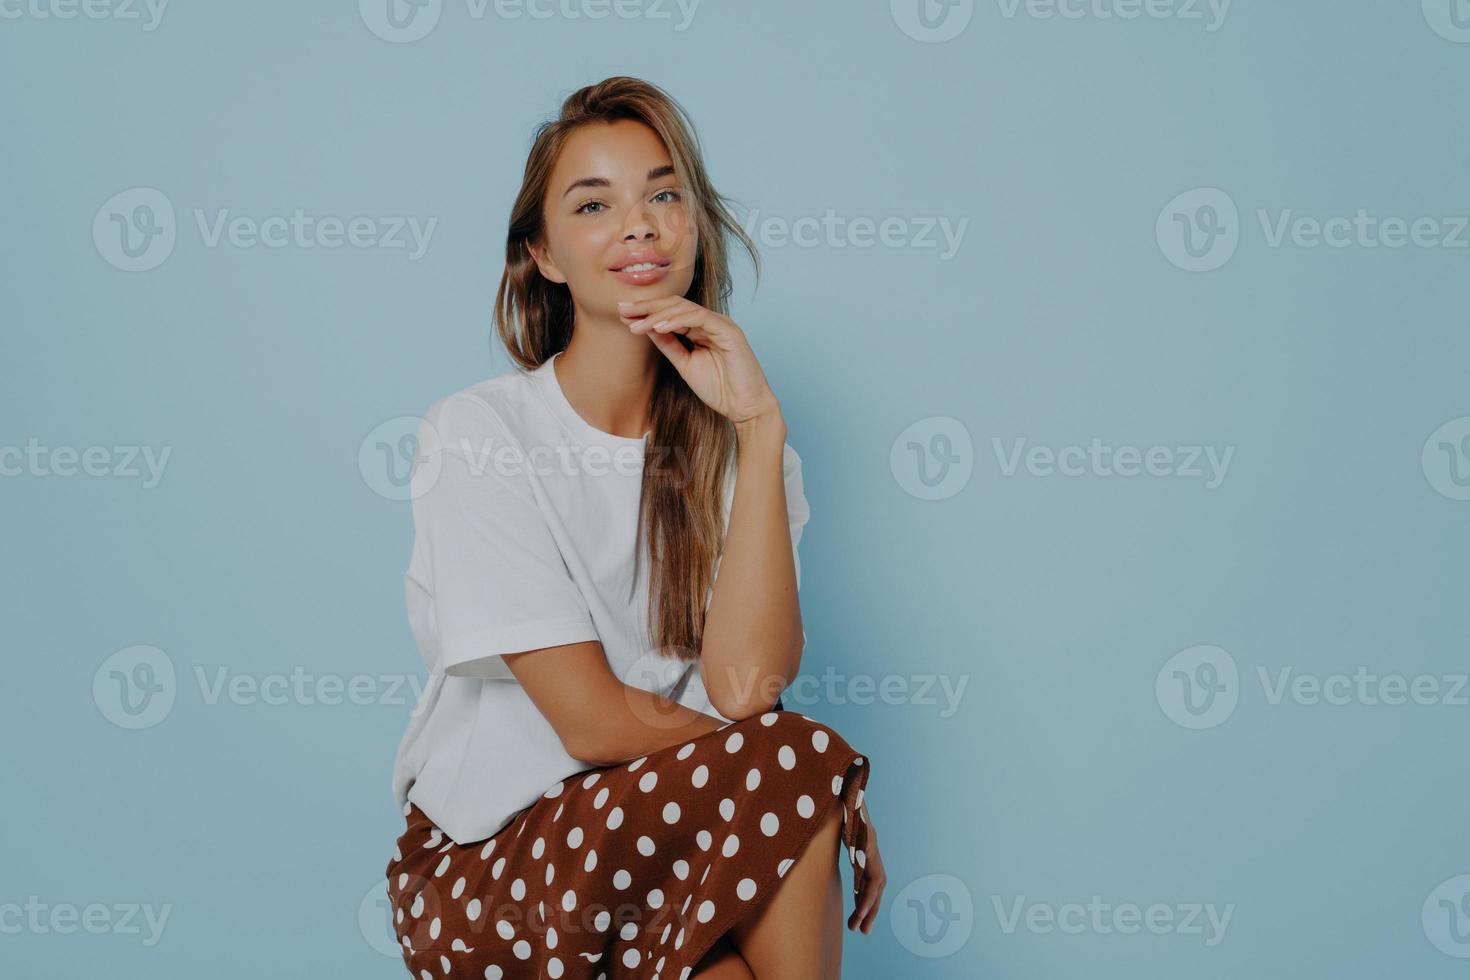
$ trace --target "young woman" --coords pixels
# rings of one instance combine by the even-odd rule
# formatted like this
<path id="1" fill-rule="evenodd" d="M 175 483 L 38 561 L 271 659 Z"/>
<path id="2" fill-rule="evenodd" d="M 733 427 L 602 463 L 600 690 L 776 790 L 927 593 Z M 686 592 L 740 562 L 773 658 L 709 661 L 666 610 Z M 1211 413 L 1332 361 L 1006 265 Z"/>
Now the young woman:
<path id="1" fill-rule="evenodd" d="M 424 416 L 412 484 L 415 541 L 406 580 L 409 617 L 430 677 L 398 752 L 393 788 L 408 821 L 387 868 L 393 919 L 408 967 L 416 978 L 663 978 L 667 980 L 810 980 L 840 976 L 843 902 L 837 861 L 844 846 L 857 884 L 848 928 L 870 933 L 886 878 L 863 800 L 869 761 L 828 726 L 781 708 L 777 697 L 797 674 L 805 639 L 798 602 L 798 540 L 809 513 L 780 406 L 740 328 L 723 314 L 731 287 L 725 237 L 755 249 L 711 186 L 688 117 L 663 91 L 644 81 L 618 76 L 575 92 L 537 133 L 512 213 L 496 313 L 499 336 L 519 368 L 439 400 Z"/>

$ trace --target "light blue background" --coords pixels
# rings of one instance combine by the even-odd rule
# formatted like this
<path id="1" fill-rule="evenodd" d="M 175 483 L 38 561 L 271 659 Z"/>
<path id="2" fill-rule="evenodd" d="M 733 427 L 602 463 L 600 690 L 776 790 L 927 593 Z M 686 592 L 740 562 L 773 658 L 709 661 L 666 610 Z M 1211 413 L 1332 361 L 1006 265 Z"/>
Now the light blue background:
<path id="1" fill-rule="evenodd" d="M 0 902 L 171 904 L 162 937 L 0 932 L 0 972 L 19 977 L 399 977 L 402 963 L 373 949 L 358 921 L 402 824 L 388 780 L 407 705 L 208 703 L 194 677 L 416 673 L 401 589 L 412 529 L 406 505 L 374 492 L 357 459 L 374 427 L 510 365 L 488 342 L 506 218 L 533 128 L 576 86 L 625 72 L 665 85 L 694 115 L 717 187 L 764 216 L 968 221 L 960 249 L 764 244 L 760 288 L 743 265 L 734 308 L 783 404 L 813 512 L 801 546 L 807 672 L 967 683 L 959 703 L 799 703 L 873 759 L 869 799 L 891 880 L 873 935 L 846 935 L 847 977 L 1450 978 L 1468 965 L 1435 947 L 1420 912 L 1437 885 L 1470 871 L 1467 706 L 1269 703 L 1256 672 L 1464 674 L 1470 509 L 1420 456 L 1438 426 L 1470 415 L 1470 249 L 1269 246 L 1256 212 L 1449 218 L 1470 213 L 1470 131 L 1463 111 L 1470 47 L 1434 32 L 1418 3 L 1238 0 L 1213 32 L 1204 18 L 1046 19 L 982 2 L 958 37 L 930 44 L 905 34 L 886 4 L 702 3 L 685 31 L 666 19 L 474 18 L 455 0 L 423 40 L 393 44 L 370 32 L 354 3 L 173 3 L 153 31 L 126 19 L 0 19 L 3 328 L 0 445 L 171 447 L 164 477 L 3 476 L 5 633 Z M 427 254 L 413 262 L 402 249 L 204 246 L 193 210 L 262 217 L 309 215 L 438 218 Z M 1235 447 L 1226 478 L 1004 475 L 991 442 L 1084 446 L 1094 437 L 1112 445 Z M 1006 929 L 995 905 L 1088 903 L 1235 905 L 1223 942 L 1197 935 Z M 121 272 L 92 243 L 92 220 L 114 194 L 156 187 L 178 211 L 175 251 L 151 272 Z M 91 694 L 94 676 L 113 652 L 142 643 L 164 651 L 177 670 L 176 704 L 160 724 L 132 732 L 112 723 Z M 1168 201 L 1194 188 L 1220 188 L 1240 210 L 1236 254 L 1208 273 L 1178 269 L 1154 226 Z M 1194 731 L 1172 721 L 1154 679 L 1172 655 L 1216 644 L 1239 666 L 1238 707 L 1221 725 Z M 900 432 L 956 418 L 971 441 L 972 477 L 943 500 L 921 500 L 889 453 Z M 919 899 L 972 906 L 944 935 L 957 952 L 930 959 L 902 890 L 915 880 Z M 958 878 L 936 901 L 933 874 Z"/>

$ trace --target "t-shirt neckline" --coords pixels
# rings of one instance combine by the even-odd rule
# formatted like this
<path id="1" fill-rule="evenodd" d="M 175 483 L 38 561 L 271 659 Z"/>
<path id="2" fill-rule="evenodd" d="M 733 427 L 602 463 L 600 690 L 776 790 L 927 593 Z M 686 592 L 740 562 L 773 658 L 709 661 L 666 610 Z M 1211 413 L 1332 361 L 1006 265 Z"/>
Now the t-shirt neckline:
<path id="1" fill-rule="evenodd" d="M 637 438 L 625 437 L 604 431 L 590 424 L 578 414 L 570 403 L 561 387 L 553 366 L 554 362 L 565 351 L 558 351 L 531 372 L 538 380 L 552 410 L 569 429 L 573 433 L 587 441 L 611 447 L 644 447 L 649 433 Z"/>

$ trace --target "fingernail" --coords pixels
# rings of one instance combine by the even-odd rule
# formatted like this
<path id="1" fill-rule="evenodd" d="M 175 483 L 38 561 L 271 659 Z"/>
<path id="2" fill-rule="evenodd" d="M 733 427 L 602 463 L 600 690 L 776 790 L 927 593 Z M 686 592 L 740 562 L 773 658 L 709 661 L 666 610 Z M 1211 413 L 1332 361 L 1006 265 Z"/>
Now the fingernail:
<path id="1" fill-rule="evenodd" d="M 668 321 L 664 320 L 657 323 L 650 329 L 659 330 L 666 326 Z"/>
<path id="2" fill-rule="evenodd" d="M 630 307 L 634 305 L 632 301 L 625 301 L 619 301 L 617 304 L 619 308 L 626 308 Z"/>

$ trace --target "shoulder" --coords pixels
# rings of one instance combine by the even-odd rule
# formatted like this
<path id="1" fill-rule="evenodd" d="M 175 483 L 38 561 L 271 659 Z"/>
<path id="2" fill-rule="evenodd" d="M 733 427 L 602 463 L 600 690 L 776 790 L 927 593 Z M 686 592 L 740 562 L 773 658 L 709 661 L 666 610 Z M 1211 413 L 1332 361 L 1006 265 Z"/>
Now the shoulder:
<path id="1" fill-rule="evenodd" d="M 519 441 L 534 419 L 534 380 L 526 371 L 516 368 L 445 395 L 434 402 L 421 416 L 420 444 L 428 448 L 457 448 L 466 440 L 478 443 L 488 438 Z"/>

